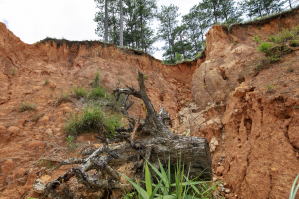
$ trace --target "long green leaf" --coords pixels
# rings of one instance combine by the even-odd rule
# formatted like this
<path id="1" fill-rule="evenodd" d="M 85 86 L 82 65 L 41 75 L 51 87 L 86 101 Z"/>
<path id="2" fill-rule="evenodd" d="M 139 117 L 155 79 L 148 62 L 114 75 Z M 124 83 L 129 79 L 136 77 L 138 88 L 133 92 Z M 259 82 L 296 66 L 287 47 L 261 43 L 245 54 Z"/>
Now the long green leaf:
<path id="1" fill-rule="evenodd" d="M 152 195 L 152 184 L 151 175 L 146 161 L 145 164 L 145 180 L 146 188 L 148 195 Z"/>
<path id="2" fill-rule="evenodd" d="M 169 187 L 170 183 L 170 178 L 168 178 L 166 173 L 164 169 L 162 164 L 161 163 L 159 159 L 159 164 L 161 172 L 161 173 L 163 176 L 162 180 L 163 180 L 165 187 L 164 191 L 163 189 L 163 194 L 164 194 L 168 195 L 170 190 L 170 185 Z M 170 168 L 169 169 L 170 171 Z"/>
<path id="3" fill-rule="evenodd" d="M 131 183 L 137 191 L 143 198 L 144 199 L 149 199 L 149 195 L 147 193 L 142 187 L 131 180 L 131 179 L 124 175 L 120 173 L 119 174 L 121 175 Z"/>
<path id="4" fill-rule="evenodd" d="M 290 192 L 289 199 L 294 199 L 296 194 L 297 193 L 299 184 L 298 184 L 296 188 L 296 192 L 294 192 L 295 187 L 299 176 L 299 174 L 298 174 L 294 181 Z"/>
<path id="5" fill-rule="evenodd" d="M 156 194 L 161 185 L 162 181 L 161 179 L 155 188 L 153 192 L 150 196 L 149 199 L 153 199 L 153 198 Z"/>
<path id="6" fill-rule="evenodd" d="M 177 199 L 177 196 L 173 195 L 165 195 L 167 196 L 163 195 L 161 195 L 156 198 L 154 199 Z"/>
<path id="7" fill-rule="evenodd" d="M 184 176 L 186 181 L 187 181 L 188 185 L 190 185 L 195 192 L 199 195 L 200 195 L 200 192 L 194 185 L 200 184 L 199 183 L 195 181 L 195 182 L 190 181 L 188 178 L 189 177 Z"/>

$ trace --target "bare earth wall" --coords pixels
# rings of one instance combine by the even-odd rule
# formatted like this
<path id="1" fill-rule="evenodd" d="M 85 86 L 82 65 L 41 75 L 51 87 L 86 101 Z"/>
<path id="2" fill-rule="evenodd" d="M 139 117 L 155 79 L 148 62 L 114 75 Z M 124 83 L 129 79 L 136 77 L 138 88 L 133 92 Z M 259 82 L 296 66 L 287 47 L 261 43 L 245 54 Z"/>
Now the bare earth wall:
<path id="1" fill-rule="evenodd" d="M 146 82 L 147 93 L 157 111 L 160 104 L 169 112 L 174 122 L 174 130 L 176 134 L 186 133 L 192 122 L 191 135 L 196 136 L 205 136 L 210 142 L 214 136 L 219 142 L 212 154 L 214 171 L 219 163 L 224 166 L 224 173 L 218 179 L 227 179 L 227 186 L 240 198 L 287 198 L 292 183 L 299 170 L 298 161 L 299 137 L 299 119 L 299 78 L 298 51 L 293 52 L 269 69 L 262 71 L 256 76 L 246 73 L 246 69 L 262 55 L 257 52 L 257 45 L 253 39 L 256 34 L 261 40 L 267 40 L 270 35 L 274 35 L 282 28 L 289 28 L 297 25 L 299 18 L 298 9 L 292 12 L 264 21 L 241 25 L 234 25 L 229 31 L 223 26 L 214 26 L 207 34 L 207 47 L 203 58 L 173 66 L 164 65 L 158 60 L 141 52 L 118 48 L 113 45 L 97 42 L 81 41 L 83 42 L 47 39 L 31 45 L 24 43 L 0 22 L 0 115 L 0 179 L 1 199 L 10 198 L 20 198 L 29 192 L 35 179 L 44 175 L 44 171 L 36 168 L 35 163 L 42 157 L 47 157 L 53 148 L 65 147 L 63 126 L 70 113 L 77 110 L 80 105 L 75 106 L 69 102 L 56 107 L 55 102 L 62 92 L 71 91 L 71 87 L 80 86 L 89 87 L 96 72 L 100 71 L 102 84 L 109 90 L 127 85 L 138 88 L 137 77 L 137 70 L 141 70 L 147 77 Z M 18 106 L 23 101 L 34 102 L 37 106 L 37 112 L 18 112 Z M 140 101 L 132 108 L 130 114 L 145 115 Z M 273 83 L 275 92 L 268 93 L 265 86 Z M 79 137 L 80 141 L 97 143 L 89 137 Z M 51 174 L 52 179 L 64 172 L 64 168 Z M 35 115 L 44 114 L 37 123 L 32 121 Z M 287 72 L 287 67 L 294 67 L 294 73 Z M 50 80 L 49 85 L 43 85 L 46 79 Z M 65 153 L 66 157 L 73 154 Z"/>

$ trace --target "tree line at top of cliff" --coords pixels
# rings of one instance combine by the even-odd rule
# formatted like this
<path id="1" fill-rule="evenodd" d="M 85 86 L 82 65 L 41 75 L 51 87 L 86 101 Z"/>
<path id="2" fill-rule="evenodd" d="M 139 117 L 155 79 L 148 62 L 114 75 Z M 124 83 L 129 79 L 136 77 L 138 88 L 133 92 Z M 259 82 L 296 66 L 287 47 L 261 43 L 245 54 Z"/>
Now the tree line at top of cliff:
<path id="1" fill-rule="evenodd" d="M 182 16 L 179 25 L 179 7 L 174 5 L 157 7 L 157 0 L 94 0 L 99 10 L 95 15 L 94 21 L 97 22 L 97 26 L 96 33 L 103 41 L 124 47 L 141 50 L 151 54 L 156 50 L 163 50 L 163 62 L 166 64 L 175 64 L 185 60 L 191 60 L 199 56 L 201 51 L 205 48 L 205 34 L 212 25 L 219 24 L 229 26 L 233 24 L 242 22 L 245 18 L 249 19 L 260 18 L 293 7 L 299 3 L 299 0 L 243 0 L 239 1 L 231 0 L 202 0 L 191 8 L 188 14 Z M 158 40 L 166 42 L 161 49 L 154 48 L 153 44 Z M 156 31 L 152 28 L 153 22 L 155 19 L 160 23 Z"/>

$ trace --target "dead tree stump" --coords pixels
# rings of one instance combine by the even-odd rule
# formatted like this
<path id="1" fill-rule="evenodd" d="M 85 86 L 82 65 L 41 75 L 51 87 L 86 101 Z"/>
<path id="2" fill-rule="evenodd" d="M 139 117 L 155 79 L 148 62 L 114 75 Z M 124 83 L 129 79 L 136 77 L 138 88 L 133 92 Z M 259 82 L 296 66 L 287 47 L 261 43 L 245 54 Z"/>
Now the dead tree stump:
<path id="1" fill-rule="evenodd" d="M 76 177 L 78 182 L 86 186 L 91 191 L 119 189 L 125 189 L 128 185 L 119 182 L 120 176 L 113 168 L 129 162 L 134 162 L 134 166 L 131 168 L 133 172 L 143 167 L 144 162 L 141 158 L 145 158 L 158 168 L 158 159 L 163 164 L 168 163 L 169 157 L 172 165 L 176 164 L 179 158 L 189 171 L 189 177 L 192 178 L 201 174 L 201 178 L 205 180 L 211 180 L 212 176 L 210 151 L 208 141 L 204 138 L 193 137 L 174 135 L 168 128 L 167 123 L 172 121 L 167 111 L 161 107 L 159 113 L 156 112 L 151 102 L 146 93 L 143 74 L 138 71 L 140 89 L 136 90 L 132 87 L 123 88 L 123 89 L 118 88 L 113 91 L 118 101 L 121 94 L 127 95 L 126 96 L 121 108 L 122 114 L 128 118 L 130 127 L 115 129 L 119 133 L 116 137 L 127 140 L 127 142 L 122 144 L 105 146 L 97 149 L 86 149 L 83 153 L 87 158 L 78 159 L 70 158 L 62 162 L 57 166 L 65 165 L 78 164 L 80 165 L 71 169 L 55 180 L 50 182 L 45 186 L 44 195 L 53 198 L 69 198 L 69 196 L 59 194 L 55 189 L 63 183 L 65 183 L 73 177 Z M 134 103 L 127 105 L 127 100 L 130 95 L 142 99 L 145 105 L 147 111 L 145 119 L 136 121 L 126 112 Z M 91 170 L 96 170 L 97 174 L 89 175 L 87 172 Z M 143 168 L 138 170 L 143 173 Z M 105 180 L 103 177 L 105 173 Z"/>

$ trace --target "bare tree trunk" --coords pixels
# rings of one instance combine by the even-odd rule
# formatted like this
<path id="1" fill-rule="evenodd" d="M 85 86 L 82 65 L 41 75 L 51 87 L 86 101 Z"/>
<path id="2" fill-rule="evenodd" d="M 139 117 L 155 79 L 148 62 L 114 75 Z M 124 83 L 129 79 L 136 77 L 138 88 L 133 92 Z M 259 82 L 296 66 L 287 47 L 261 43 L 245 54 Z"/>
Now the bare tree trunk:
<path id="1" fill-rule="evenodd" d="M 105 42 L 108 43 L 108 0 L 105 0 Z"/>
<path id="2" fill-rule="evenodd" d="M 122 0 L 120 0 L 120 47 L 123 47 L 123 7 Z"/>

